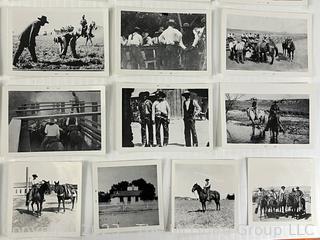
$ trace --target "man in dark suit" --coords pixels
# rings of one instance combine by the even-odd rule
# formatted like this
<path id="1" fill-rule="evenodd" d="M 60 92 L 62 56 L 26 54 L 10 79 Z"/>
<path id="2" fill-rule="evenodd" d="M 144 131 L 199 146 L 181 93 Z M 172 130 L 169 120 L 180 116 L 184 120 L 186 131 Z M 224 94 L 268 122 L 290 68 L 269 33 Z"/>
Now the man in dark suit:
<path id="1" fill-rule="evenodd" d="M 46 16 L 41 16 L 41 18 L 39 18 L 35 21 L 30 24 L 21 34 L 19 38 L 20 42 L 17 50 L 14 57 L 13 64 L 15 67 L 17 64 L 20 56 L 25 48 L 29 48 L 28 49 L 31 55 L 32 59 L 33 62 L 37 62 L 37 58 L 35 50 L 36 42 L 36 36 L 38 36 L 41 27 L 43 26 L 47 23 L 49 23 Z"/>
<path id="2" fill-rule="evenodd" d="M 185 142 L 187 147 L 191 147 L 191 134 L 192 136 L 193 147 L 198 147 L 198 142 L 196 130 L 195 125 L 195 116 L 196 116 L 201 112 L 201 108 L 197 102 L 197 101 L 190 99 L 190 95 L 191 95 L 189 91 L 185 91 L 181 96 L 185 97 L 185 101 L 183 103 L 183 110 L 184 116 L 183 121 L 184 119 L 185 132 L 184 130 L 185 138 Z"/>

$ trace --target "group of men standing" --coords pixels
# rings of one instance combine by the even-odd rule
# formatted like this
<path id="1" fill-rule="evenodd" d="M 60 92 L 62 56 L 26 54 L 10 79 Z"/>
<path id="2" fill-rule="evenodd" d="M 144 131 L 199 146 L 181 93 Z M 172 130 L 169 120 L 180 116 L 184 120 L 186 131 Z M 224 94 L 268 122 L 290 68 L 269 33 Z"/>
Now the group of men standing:
<path id="1" fill-rule="evenodd" d="M 153 103 L 150 99 L 150 93 L 146 91 L 139 94 L 139 102 L 138 106 L 140 115 L 141 131 L 141 137 L 142 143 L 145 147 L 158 146 L 160 147 L 169 145 L 169 127 L 171 115 L 170 110 L 170 106 L 166 99 L 166 95 L 163 91 L 159 91 L 155 92 L 155 97 L 156 99 Z M 185 144 L 188 148 L 192 146 L 197 147 L 198 143 L 197 135 L 195 125 L 195 117 L 201 112 L 201 108 L 196 100 L 190 99 L 191 92 L 185 91 L 182 95 L 185 99 L 183 103 L 183 112 L 184 116 L 183 118 L 185 130 L 184 129 L 185 140 Z M 155 124 L 156 145 L 152 144 L 154 143 L 153 124 Z M 161 127 L 163 130 L 163 142 L 161 139 Z"/>
<path id="2" fill-rule="evenodd" d="M 130 64 L 132 69 L 144 69 L 147 67 L 145 63 L 145 54 L 142 53 L 142 46 L 149 46 L 156 45 L 155 51 L 157 68 L 161 70 L 178 70 L 182 69 L 187 70 L 204 70 L 206 67 L 206 20 L 203 18 L 200 25 L 196 27 L 191 26 L 188 22 L 184 23 L 181 27 L 181 31 L 177 29 L 177 25 L 174 19 L 169 19 L 167 22 L 167 28 L 160 27 L 159 31 L 155 32 L 152 39 L 147 32 L 147 34 L 143 34 L 141 29 L 138 26 L 134 28 L 133 32 L 128 36 L 128 39 L 122 37 L 121 42 L 121 46 L 128 46 L 130 57 Z M 122 52 L 122 61 L 124 62 L 127 57 L 124 49 Z M 146 35 L 147 41 L 144 41 L 143 35 Z"/>

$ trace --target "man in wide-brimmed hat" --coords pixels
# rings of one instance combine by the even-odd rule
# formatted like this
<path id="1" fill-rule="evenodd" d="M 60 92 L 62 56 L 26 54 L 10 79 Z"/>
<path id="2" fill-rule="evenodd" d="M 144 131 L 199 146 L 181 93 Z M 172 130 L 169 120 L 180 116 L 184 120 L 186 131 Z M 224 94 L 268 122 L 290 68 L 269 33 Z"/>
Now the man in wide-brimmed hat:
<path id="1" fill-rule="evenodd" d="M 169 133 L 170 113 L 170 107 L 168 103 L 165 99 L 166 98 L 166 94 L 162 91 L 157 91 L 156 94 L 157 100 L 153 103 L 152 108 L 152 120 L 154 124 L 155 122 L 156 128 L 156 138 L 157 146 L 161 147 L 162 145 L 160 130 L 161 132 L 161 125 L 163 128 L 163 138 L 164 136 L 163 142 L 163 146 L 167 146 L 168 145 L 169 137 Z"/>
<path id="2" fill-rule="evenodd" d="M 44 129 L 45 136 L 41 144 L 41 149 L 44 150 L 45 150 L 46 146 L 49 142 L 52 142 L 59 141 L 60 137 L 60 127 L 56 124 L 56 120 L 54 118 L 50 118 L 49 122 L 45 127 L 45 131 Z"/>
<path id="3" fill-rule="evenodd" d="M 137 26 L 136 26 L 133 31 L 128 37 L 127 45 L 129 46 L 130 54 L 131 68 L 134 69 L 145 69 L 145 65 L 144 58 L 141 52 L 141 48 L 143 44 L 143 38 L 141 34 L 141 29 Z"/>
<path id="4" fill-rule="evenodd" d="M 163 32 L 159 37 L 159 42 L 164 45 L 164 66 L 166 70 L 179 70 L 180 67 L 179 62 L 179 53 L 180 49 L 181 49 L 185 50 L 186 48 L 182 40 L 182 34 L 179 30 L 175 28 L 176 26 L 175 20 L 171 19 L 169 19 L 167 23 L 167 29 L 163 31 Z"/>
<path id="5" fill-rule="evenodd" d="M 198 142 L 196 130 L 195 125 L 195 117 L 201 112 L 201 108 L 196 100 L 190 98 L 191 94 L 190 91 L 187 90 L 182 93 L 182 96 L 186 99 L 183 103 L 183 108 L 184 118 L 183 116 L 185 130 L 184 128 L 185 142 L 186 146 L 189 147 L 193 146 L 196 147 L 198 146 Z M 192 139 L 192 145 L 191 142 L 191 137 Z"/>
<path id="6" fill-rule="evenodd" d="M 279 107 L 278 102 L 277 100 L 274 100 L 270 108 L 269 119 L 267 126 L 267 129 L 272 127 L 270 125 L 270 120 L 274 118 L 275 118 L 279 127 L 281 133 L 282 130 L 283 134 L 285 132 L 281 122 L 280 119 L 280 115 L 281 111 Z"/>
<path id="7" fill-rule="evenodd" d="M 139 93 L 139 97 L 140 101 L 138 106 L 140 114 L 141 132 L 141 139 L 142 143 L 145 147 L 149 147 L 153 145 L 153 134 L 152 113 L 152 103 L 149 98 L 150 94 L 148 91 L 144 91 L 146 92 L 141 92 Z M 146 129 L 148 129 L 148 141 L 147 138 L 147 134 Z"/>
<path id="8" fill-rule="evenodd" d="M 33 63 L 34 62 L 38 62 L 35 50 L 36 42 L 36 36 L 38 36 L 41 27 L 43 26 L 47 23 L 49 23 L 46 16 L 42 16 L 28 26 L 21 34 L 19 38 L 20 42 L 17 50 L 14 57 L 13 64 L 15 67 L 17 64 L 20 56 L 25 48 L 29 48 L 28 49 L 31 55 Z"/>
<path id="9" fill-rule="evenodd" d="M 205 184 L 203 188 L 205 193 L 207 196 L 207 200 L 210 201 L 210 192 L 211 184 L 209 179 L 207 179 L 209 178 L 205 179 Z"/>

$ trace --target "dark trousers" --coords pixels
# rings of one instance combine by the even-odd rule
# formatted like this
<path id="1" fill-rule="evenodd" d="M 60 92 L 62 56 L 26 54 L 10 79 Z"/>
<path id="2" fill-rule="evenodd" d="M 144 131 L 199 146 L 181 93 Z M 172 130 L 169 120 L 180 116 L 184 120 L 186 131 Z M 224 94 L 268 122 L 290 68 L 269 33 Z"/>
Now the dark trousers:
<path id="1" fill-rule="evenodd" d="M 151 119 L 152 118 L 142 118 L 141 121 L 141 132 L 142 144 L 146 144 L 153 145 L 153 125 Z M 146 129 L 148 129 L 148 139 L 149 141 L 147 143 Z"/>
<path id="2" fill-rule="evenodd" d="M 161 126 L 163 126 L 163 133 L 164 137 L 163 144 L 166 145 L 168 144 L 169 137 L 169 133 L 168 120 L 162 117 L 155 117 L 156 131 L 156 137 L 157 145 L 161 145 L 161 136 L 160 134 Z"/>
<path id="3" fill-rule="evenodd" d="M 179 47 L 175 45 L 166 45 L 165 48 L 165 70 L 179 70 Z"/>
<path id="4" fill-rule="evenodd" d="M 18 48 L 15 54 L 14 58 L 13 65 L 16 65 L 18 62 L 19 58 L 26 47 L 25 45 L 24 47 L 24 45 L 20 43 Z M 33 62 L 37 62 L 37 58 L 35 50 L 35 46 L 29 46 L 27 47 L 31 55 L 32 59 Z"/>
<path id="5" fill-rule="evenodd" d="M 78 103 L 74 103 L 73 105 L 72 103 L 71 110 L 72 112 L 74 109 L 75 108 L 78 114 L 79 112 L 80 114 L 80 106 L 79 108 L 80 104 Z"/>
<path id="6" fill-rule="evenodd" d="M 243 63 L 244 55 L 242 50 L 237 50 L 236 53 L 236 57 L 237 57 L 236 59 L 237 63 L 240 63 L 238 62 Z"/>
<path id="7" fill-rule="evenodd" d="M 67 52 L 69 46 L 70 44 L 71 51 L 74 58 L 79 58 L 78 54 L 76 52 L 76 45 L 77 37 L 75 36 L 69 35 L 71 34 L 67 34 L 62 37 L 62 47 L 61 51 L 60 56 L 65 56 Z"/>
<path id="8" fill-rule="evenodd" d="M 193 50 L 188 50 L 183 54 L 183 58 L 184 68 L 186 70 L 199 70 L 200 66 L 199 61 L 200 63 L 200 58 L 199 51 L 196 49 L 191 49 Z"/>
<path id="9" fill-rule="evenodd" d="M 185 142 L 187 147 L 193 146 L 191 144 L 191 137 L 192 135 L 192 139 L 193 145 L 197 145 L 198 143 L 197 135 L 195 127 L 195 120 L 193 119 L 184 119 L 185 131 L 184 129 L 185 138 Z"/>

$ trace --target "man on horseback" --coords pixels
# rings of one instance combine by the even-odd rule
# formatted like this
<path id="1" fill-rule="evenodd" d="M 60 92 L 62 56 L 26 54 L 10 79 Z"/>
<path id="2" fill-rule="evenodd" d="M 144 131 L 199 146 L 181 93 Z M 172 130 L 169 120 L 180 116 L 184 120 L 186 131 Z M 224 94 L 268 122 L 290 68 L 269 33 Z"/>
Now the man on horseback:
<path id="1" fill-rule="evenodd" d="M 55 142 L 59 141 L 60 137 L 60 127 L 56 124 L 55 119 L 51 118 L 50 117 L 50 121 L 46 126 L 44 131 L 45 135 L 45 136 L 41 144 L 41 148 L 42 150 L 46 150 L 47 145 L 53 142 Z"/>
<path id="2" fill-rule="evenodd" d="M 33 174 L 32 176 L 31 183 L 31 187 L 28 193 L 27 194 L 27 202 L 30 202 L 35 194 L 36 194 L 38 190 L 42 183 L 43 182 L 38 180 L 38 176 L 37 174 Z M 45 200 L 46 199 L 42 200 L 45 201 Z"/>
<path id="3" fill-rule="evenodd" d="M 209 179 L 205 179 L 205 184 L 203 188 L 204 192 L 207 196 L 207 201 L 210 201 L 210 192 L 211 184 Z"/>

